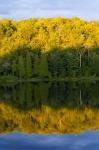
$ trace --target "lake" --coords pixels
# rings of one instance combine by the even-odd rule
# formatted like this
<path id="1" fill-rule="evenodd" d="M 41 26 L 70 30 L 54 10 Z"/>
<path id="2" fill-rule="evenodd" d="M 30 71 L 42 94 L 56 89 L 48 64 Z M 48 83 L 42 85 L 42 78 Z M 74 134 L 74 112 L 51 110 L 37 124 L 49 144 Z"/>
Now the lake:
<path id="1" fill-rule="evenodd" d="M 15 149 L 23 150 L 29 149 L 27 150 L 35 149 L 39 150 L 40 149 L 63 149 L 71 150 L 84 149 L 97 150 L 99 146 L 99 131 L 98 133 L 99 127 L 99 82 L 94 81 L 90 82 L 52 82 L 46 83 L 48 82 L 42 83 L 43 82 L 37 83 L 22 83 L 15 85 L 0 85 L 0 134 L 1 132 L 0 139 L 0 150 L 6 150 Z"/>

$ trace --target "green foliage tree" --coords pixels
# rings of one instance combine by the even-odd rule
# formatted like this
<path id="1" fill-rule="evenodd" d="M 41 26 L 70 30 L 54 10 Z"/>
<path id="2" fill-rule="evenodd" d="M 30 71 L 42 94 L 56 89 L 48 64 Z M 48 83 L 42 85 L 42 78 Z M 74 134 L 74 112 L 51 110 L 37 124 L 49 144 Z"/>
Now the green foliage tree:
<path id="1" fill-rule="evenodd" d="M 22 79 L 26 77 L 26 69 L 24 60 L 23 56 L 19 56 L 18 63 L 18 71 L 19 79 Z"/>
<path id="2" fill-rule="evenodd" d="M 40 58 L 40 62 L 38 67 L 38 71 L 39 77 L 43 78 L 44 77 L 48 78 L 49 76 L 48 64 L 47 55 L 43 53 L 44 54 L 41 54 Z"/>
<path id="3" fill-rule="evenodd" d="M 25 63 L 26 61 L 25 66 L 26 72 L 26 76 L 28 79 L 32 78 L 33 72 L 32 65 L 32 61 L 31 56 L 29 52 L 27 52 L 26 57 Z"/>
<path id="4" fill-rule="evenodd" d="M 13 60 L 12 63 L 12 75 L 15 76 L 17 75 L 17 65 L 16 60 Z"/>
<path id="5" fill-rule="evenodd" d="M 37 53 L 35 56 L 34 63 L 33 67 L 34 65 L 33 70 L 33 75 L 34 77 L 38 77 L 39 69 L 38 67 L 40 62 L 40 59 Z"/>

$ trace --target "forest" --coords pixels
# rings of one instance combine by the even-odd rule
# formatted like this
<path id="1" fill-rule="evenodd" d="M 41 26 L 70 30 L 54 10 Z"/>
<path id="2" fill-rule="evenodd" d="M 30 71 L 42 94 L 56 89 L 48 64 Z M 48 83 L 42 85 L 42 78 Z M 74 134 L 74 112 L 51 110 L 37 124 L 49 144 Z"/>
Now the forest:
<path id="1" fill-rule="evenodd" d="M 83 77 L 88 78 L 90 77 L 99 79 L 99 21 L 88 21 L 82 20 L 78 18 L 64 18 L 58 17 L 60 18 L 38 18 L 40 19 L 33 18 L 26 20 L 19 21 L 4 19 L 0 20 L 0 79 L 4 79 L 20 80 L 20 81 L 40 79 L 45 80 L 58 80 L 62 79 L 65 80 L 68 78 L 79 78 Z"/>

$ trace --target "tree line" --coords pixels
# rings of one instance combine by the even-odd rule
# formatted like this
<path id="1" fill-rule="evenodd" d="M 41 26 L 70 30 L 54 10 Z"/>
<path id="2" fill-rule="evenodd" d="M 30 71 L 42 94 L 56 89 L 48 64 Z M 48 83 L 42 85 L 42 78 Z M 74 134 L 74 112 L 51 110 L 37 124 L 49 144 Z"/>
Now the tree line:
<path id="1" fill-rule="evenodd" d="M 54 18 L 42 19 L 44 18 L 38 19 L 31 19 L 19 21 L 11 20 L 4 19 L 0 20 L 0 77 L 15 77 L 20 80 L 25 79 L 39 78 L 46 79 L 58 78 L 75 77 L 90 76 L 99 77 L 99 21 L 90 21 L 90 22 L 82 20 L 78 18 L 74 18 L 70 19 L 66 18 Z"/>

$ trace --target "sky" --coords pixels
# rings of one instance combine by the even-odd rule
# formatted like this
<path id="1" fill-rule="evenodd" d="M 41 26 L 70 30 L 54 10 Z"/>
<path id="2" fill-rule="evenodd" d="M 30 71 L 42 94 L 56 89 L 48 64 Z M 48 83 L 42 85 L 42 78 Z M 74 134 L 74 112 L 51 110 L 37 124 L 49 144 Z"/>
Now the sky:
<path id="1" fill-rule="evenodd" d="M 78 17 L 82 19 L 89 20 L 99 20 L 99 0 L 0 0 L 0 19 L 3 18 L 13 19 L 20 20 L 29 18 L 50 17 L 64 17 L 69 18 L 74 17 Z"/>

